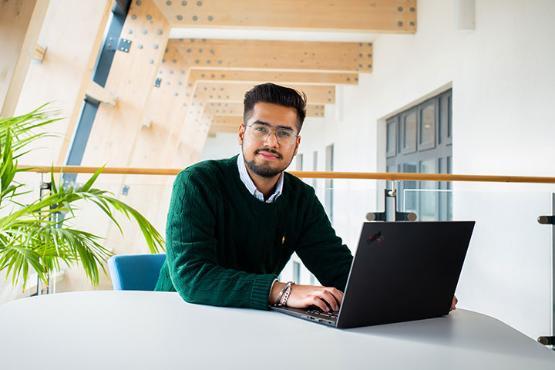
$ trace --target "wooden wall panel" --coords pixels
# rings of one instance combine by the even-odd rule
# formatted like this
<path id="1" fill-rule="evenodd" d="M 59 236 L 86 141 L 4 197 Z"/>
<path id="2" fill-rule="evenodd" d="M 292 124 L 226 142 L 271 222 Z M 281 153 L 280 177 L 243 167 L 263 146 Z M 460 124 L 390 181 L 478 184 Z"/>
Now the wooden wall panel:
<path id="1" fill-rule="evenodd" d="M 103 165 L 128 167 L 132 165 L 164 167 L 162 149 L 165 145 L 171 129 L 166 120 L 174 106 L 173 101 L 169 99 L 165 91 L 154 90 L 157 73 L 165 50 L 169 34 L 169 25 L 152 0 L 132 1 L 132 3 L 120 36 L 131 41 L 129 52 L 117 51 L 106 83 L 106 89 L 117 97 L 116 107 L 101 103 L 97 113 L 83 159 L 83 165 Z M 165 216 L 160 213 L 160 202 L 166 202 L 171 190 L 172 177 L 125 176 L 109 176 L 118 196 L 138 209 L 154 224 L 163 225 Z M 105 245 L 111 248 L 117 253 L 146 252 L 145 243 L 134 224 L 127 220 L 122 220 L 122 227 L 126 232 L 123 238 L 115 227 L 110 227 L 106 234 Z M 148 109 L 157 105 L 160 109 Z"/>
<path id="2" fill-rule="evenodd" d="M 202 126 L 203 121 L 201 117 L 204 107 L 202 103 L 187 104 L 184 90 L 188 75 L 177 60 L 176 64 L 162 64 L 157 75 L 157 80 L 145 105 L 145 110 L 142 122 L 142 126 L 137 136 L 130 160 L 130 166 L 173 168 L 182 168 L 199 159 L 202 147 L 198 148 L 198 143 L 204 143 L 205 130 L 191 131 L 194 127 L 186 129 L 185 125 Z M 193 138 L 187 137 L 192 132 L 200 133 L 200 137 Z M 186 142 L 192 142 L 194 145 L 187 145 Z"/>
<path id="3" fill-rule="evenodd" d="M 90 83 L 93 67 L 97 57 L 113 4 L 112 0 L 38 0 L 26 34 L 16 72 L 21 80 L 14 93 L 10 90 L 9 97 L 14 99 L 10 101 L 9 114 L 18 114 L 27 112 L 47 102 L 52 102 L 52 108 L 56 108 L 58 115 L 64 119 L 44 129 L 50 133 L 59 134 L 56 138 L 41 141 L 24 159 L 25 163 L 40 164 L 63 164 L 66 151 L 60 149 L 65 140 L 69 141 L 73 134 L 74 128 L 81 109 L 86 90 Z M 60 291 L 73 289 L 78 290 L 90 288 L 81 270 L 76 267 L 65 271 L 63 282 L 58 287 Z M 79 218 L 75 223 L 81 222 L 78 226 L 102 235 L 106 233 L 107 224 L 103 219 L 96 219 L 94 224 Z M 39 175 L 27 173 L 19 180 L 33 187 L 38 186 Z M 38 45 L 45 50 L 42 60 L 31 60 L 33 52 Z"/>
<path id="4" fill-rule="evenodd" d="M 128 166 L 136 138 L 142 127 L 145 110 L 145 104 L 154 85 L 156 73 L 164 52 L 168 38 L 169 26 L 165 18 L 151 0 L 133 1 L 122 31 L 122 37 L 131 40 L 132 44 L 128 53 L 121 51 L 116 52 L 108 79 L 105 87 L 119 99 L 116 108 L 102 103 L 97 113 L 83 160 L 83 165 L 93 165 Z"/>
<path id="5" fill-rule="evenodd" d="M 67 0 L 48 1 L 44 19 L 37 20 L 40 26 L 36 44 L 46 48 L 46 53 L 42 62 L 34 61 L 29 64 L 15 108 L 15 114 L 27 112 L 47 102 L 52 102 L 52 107 L 57 108 L 59 115 L 65 119 L 46 129 L 58 137 L 40 142 L 40 150 L 33 151 L 25 158 L 28 163 L 62 164 L 64 156 L 60 154 L 61 143 L 65 140 L 69 141 L 73 133 L 72 128 L 76 121 L 80 111 L 85 89 L 88 83 L 112 5 L 112 0 L 85 0 L 78 2 Z"/>
<path id="6" fill-rule="evenodd" d="M 26 54 L 26 50 L 23 49 L 23 45 L 36 3 L 36 0 L 5 0 L 0 3 L 0 50 L 1 54 L 0 63 L 0 116 L 9 116 L 13 110 L 13 102 L 11 108 L 4 111 L 4 102 L 7 95 L 20 58 L 20 54 Z M 30 55 L 25 58 L 28 66 Z M 14 94 L 19 97 L 19 89 Z M 12 91 L 16 88 L 13 86 Z M 18 86 L 22 85 L 19 82 Z"/>
<path id="7" fill-rule="evenodd" d="M 211 123 L 212 117 L 202 115 L 203 106 L 199 106 L 196 110 L 187 117 L 181 133 L 181 140 L 178 155 L 178 159 L 185 154 L 189 159 L 189 163 L 187 165 L 195 162 L 199 160 L 206 141 Z"/>
<path id="8" fill-rule="evenodd" d="M 173 153 L 180 143 L 180 133 L 184 124 L 187 110 L 183 103 L 182 85 L 186 83 L 187 77 L 185 73 L 174 73 L 165 65 L 161 65 L 157 75 L 157 81 L 152 89 L 146 102 L 140 128 L 135 139 L 135 143 L 130 154 L 129 166 L 134 167 L 168 168 L 173 159 Z"/>
<path id="9" fill-rule="evenodd" d="M 238 132 L 239 126 L 243 124 L 243 121 L 241 116 L 222 115 L 218 115 L 213 117 L 212 123 L 209 131 L 209 135 L 213 135 L 217 133 L 233 133 Z"/>
<path id="10" fill-rule="evenodd" d="M 416 29 L 416 0 L 345 0 L 301 2 L 297 0 L 287 0 L 271 1 L 249 0 L 225 1 L 220 0 L 180 1 L 156 0 L 162 10 L 174 27 L 224 27 L 296 29 L 311 30 L 342 30 L 406 33 L 414 33 Z"/>

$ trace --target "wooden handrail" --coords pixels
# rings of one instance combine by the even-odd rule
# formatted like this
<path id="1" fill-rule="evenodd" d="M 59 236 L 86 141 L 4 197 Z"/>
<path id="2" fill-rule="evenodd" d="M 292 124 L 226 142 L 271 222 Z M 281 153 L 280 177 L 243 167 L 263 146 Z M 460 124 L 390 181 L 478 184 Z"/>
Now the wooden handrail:
<path id="1" fill-rule="evenodd" d="M 169 176 L 178 174 L 182 169 L 170 169 L 148 168 L 138 168 L 116 167 L 105 167 L 102 171 L 103 174 L 141 175 L 164 175 Z M 51 171 L 55 173 L 67 173 L 80 174 L 95 173 L 100 167 L 70 166 L 40 166 L 22 165 L 17 168 L 26 170 L 27 172 L 44 173 L 50 173 Z"/>
<path id="2" fill-rule="evenodd" d="M 368 179 L 398 181 L 400 180 L 411 181 L 438 181 L 447 182 L 451 181 L 468 182 L 494 182 L 517 183 L 555 183 L 555 177 L 537 177 L 515 176 L 474 175 L 441 174 L 406 173 L 380 172 L 367 173 L 349 172 L 310 172 L 312 171 L 303 172 L 291 171 L 290 173 L 295 175 L 302 174 L 300 177 L 313 178 L 328 178 L 351 179 Z"/>
<path id="3" fill-rule="evenodd" d="M 348 179 L 381 180 L 400 181 L 398 180 L 415 181 L 440 181 L 485 182 L 526 183 L 545 183 L 543 184 L 555 183 L 555 177 L 504 176 L 474 175 L 440 174 L 373 172 L 330 172 L 308 171 L 287 171 L 300 178 Z M 136 168 L 110 167 L 105 167 L 101 173 L 106 174 L 139 175 L 159 175 L 172 176 L 179 173 L 181 169 Z M 52 171 L 55 173 L 95 173 L 100 167 L 64 166 L 56 166 L 52 167 L 44 166 L 19 166 L 20 169 L 24 169 L 29 172 L 42 173 L 48 173 Z"/>

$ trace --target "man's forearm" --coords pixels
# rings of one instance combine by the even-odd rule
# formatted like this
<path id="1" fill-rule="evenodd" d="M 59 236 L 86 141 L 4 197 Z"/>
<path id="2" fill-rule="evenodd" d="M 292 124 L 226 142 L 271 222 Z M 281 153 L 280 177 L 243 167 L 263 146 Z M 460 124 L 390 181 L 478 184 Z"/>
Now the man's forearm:
<path id="1" fill-rule="evenodd" d="M 186 302 L 233 307 L 245 307 L 259 309 L 267 309 L 268 303 L 268 292 L 275 276 L 271 274 L 255 274 L 227 268 L 210 263 L 200 263 L 189 260 L 185 262 L 176 262 L 171 253 L 168 256 L 168 262 L 170 277 L 176 290 Z"/>

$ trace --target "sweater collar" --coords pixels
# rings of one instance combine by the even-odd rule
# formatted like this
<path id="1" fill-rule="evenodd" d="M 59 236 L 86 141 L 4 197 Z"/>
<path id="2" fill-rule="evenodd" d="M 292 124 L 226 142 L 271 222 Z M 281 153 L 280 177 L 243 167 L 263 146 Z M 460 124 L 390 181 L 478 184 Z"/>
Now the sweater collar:
<path id="1" fill-rule="evenodd" d="M 239 171 L 240 179 L 247 189 L 249 193 L 259 200 L 263 202 L 269 203 L 273 203 L 282 193 L 283 189 L 284 176 L 283 171 L 278 180 L 275 190 L 271 196 L 266 200 L 264 200 L 264 195 L 256 187 L 249 174 L 248 173 L 242 153 L 240 153 L 237 158 L 237 166 Z"/>

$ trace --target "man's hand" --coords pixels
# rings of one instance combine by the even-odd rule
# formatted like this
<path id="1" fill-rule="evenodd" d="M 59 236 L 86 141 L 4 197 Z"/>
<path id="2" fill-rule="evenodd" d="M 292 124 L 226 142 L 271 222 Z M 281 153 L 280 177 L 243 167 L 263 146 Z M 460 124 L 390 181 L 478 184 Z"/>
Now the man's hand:
<path id="1" fill-rule="evenodd" d="M 298 285 L 294 284 L 291 288 L 291 293 L 287 301 L 287 306 L 294 308 L 307 308 L 311 306 L 315 306 L 328 313 L 330 309 L 338 312 L 343 298 L 343 292 L 333 287 L 327 287 L 307 285 Z M 270 304 L 275 304 L 278 296 L 281 291 L 285 286 L 285 283 L 277 282 L 273 286 L 269 298 Z M 458 300 L 456 296 L 453 296 L 450 310 L 455 310 Z"/>
<path id="2" fill-rule="evenodd" d="M 316 306 L 325 312 L 334 311 L 338 311 L 343 298 L 343 292 L 333 287 L 327 287 L 307 285 L 295 285 L 297 284 L 291 286 L 291 293 L 287 301 L 287 306 L 294 308 L 307 308 L 311 306 Z M 270 294 L 269 300 L 271 304 L 275 303 L 280 292 L 286 284 L 277 281 L 274 285 Z"/>
<path id="3" fill-rule="evenodd" d="M 456 296 L 454 296 L 452 300 L 451 308 L 450 309 L 451 311 L 456 309 L 456 305 L 458 302 L 458 300 Z"/>

